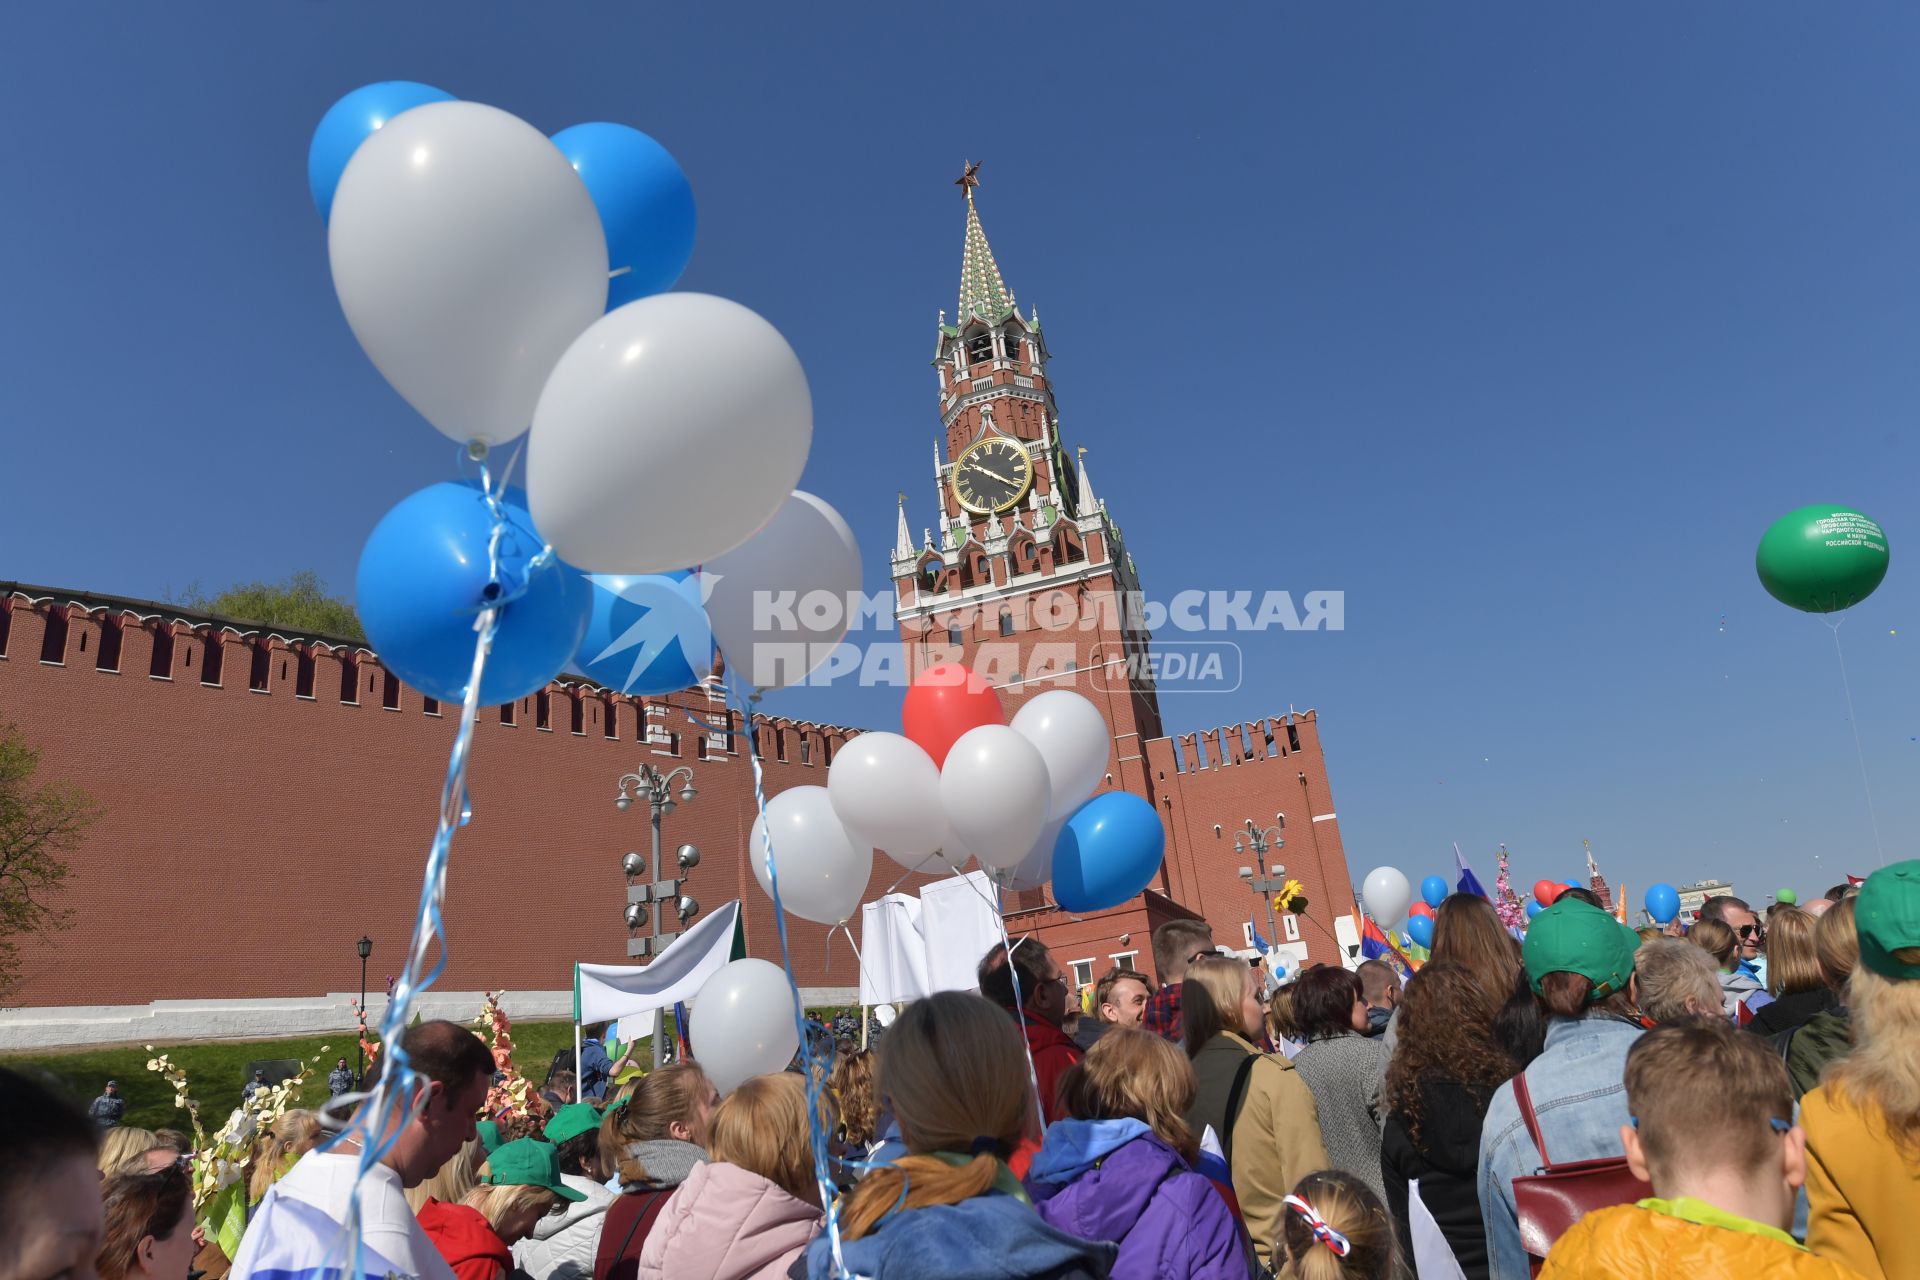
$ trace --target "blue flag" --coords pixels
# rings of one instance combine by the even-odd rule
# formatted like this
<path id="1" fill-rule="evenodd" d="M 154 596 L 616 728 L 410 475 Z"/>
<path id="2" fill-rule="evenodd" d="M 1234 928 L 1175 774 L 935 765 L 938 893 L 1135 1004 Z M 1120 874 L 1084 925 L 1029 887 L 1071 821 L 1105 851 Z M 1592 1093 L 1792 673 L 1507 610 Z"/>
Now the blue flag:
<path id="1" fill-rule="evenodd" d="M 1456 841 L 1454 846 L 1458 876 L 1456 891 L 1463 894 L 1470 894 L 1488 900 L 1488 895 L 1466 862 Z"/>
<path id="2" fill-rule="evenodd" d="M 1249 924 L 1253 946 L 1260 955 L 1267 955 L 1271 949 L 1271 944 L 1259 931 L 1255 922 L 1250 919 Z"/>

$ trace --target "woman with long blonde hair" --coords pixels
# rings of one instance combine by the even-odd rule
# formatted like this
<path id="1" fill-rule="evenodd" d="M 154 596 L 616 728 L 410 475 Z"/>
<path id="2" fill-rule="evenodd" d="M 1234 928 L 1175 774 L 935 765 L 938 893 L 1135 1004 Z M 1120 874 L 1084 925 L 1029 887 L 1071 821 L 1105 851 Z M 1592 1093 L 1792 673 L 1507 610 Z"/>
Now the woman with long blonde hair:
<path id="1" fill-rule="evenodd" d="M 1852 1018 L 1846 1003 L 1850 977 L 1858 966 L 1860 955 L 1855 913 L 1855 898 L 1851 894 L 1819 916 L 1815 928 L 1816 953 L 1823 978 L 1834 994 L 1835 1002 L 1832 1008 L 1817 1014 L 1775 1042 L 1781 1047 L 1796 1102 L 1819 1084 L 1826 1067 L 1846 1056 L 1853 1044 Z"/>
<path id="2" fill-rule="evenodd" d="M 783 1276 L 824 1224 L 811 1147 L 806 1083 L 795 1073 L 750 1078 L 729 1094 L 715 1111 L 708 1130 L 708 1162 L 697 1166 L 668 1200 L 639 1257 L 639 1280 L 698 1277 L 702 1280 L 745 1280 L 758 1276 Z"/>
<path id="3" fill-rule="evenodd" d="M 1860 959 L 1848 983 L 1854 1042 L 1852 1052 L 1827 1068 L 1821 1085 L 1804 1096 L 1799 1120 L 1805 1133 L 1810 1249 L 1870 1277 L 1920 1276 L 1920 1231 L 1914 1230 L 1914 1206 L 1920 1203 L 1920 860 L 1909 860 L 1875 871 L 1852 898 Z"/>
<path id="4" fill-rule="evenodd" d="M 1061 1279 L 1107 1276 L 1117 1251 L 1113 1245 L 1083 1241 L 1048 1224 L 1034 1213 L 1028 1195 L 1004 1160 L 1033 1128 L 1032 1088 L 1020 1032 L 1005 1011 L 972 993 L 944 992 L 910 1003 L 888 1030 L 879 1068 L 879 1093 L 889 1103 L 909 1154 L 863 1178 L 839 1205 L 839 1260 L 830 1236 L 817 1237 L 807 1250 L 807 1275 L 824 1280 L 847 1271 L 869 1278 L 1044 1275 Z"/>
<path id="5" fill-rule="evenodd" d="M 1314 1097 L 1286 1057 L 1258 1053 L 1253 1043 L 1265 1020 L 1258 998 L 1258 975 L 1245 963 L 1222 955 L 1194 959 L 1181 989 L 1183 1029 L 1196 1078 L 1196 1099 L 1182 1118 L 1198 1136 L 1211 1128 L 1224 1153 L 1239 1210 L 1260 1263 L 1269 1265 L 1269 1251 L 1280 1224 L 1284 1197 L 1301 1176 L 1328 1164 Z"/>
<path id="6" fill-rule="evenodd" d="M 1826 980 L 1817 948 L 1817 918 L 1794 905 L 1776 905 L 1770 914 L 1767 939 L 1767 989 L 1773 1001 L 1757 1010 L 1747 1028 L 1758 1034 L 1777 1036 L 1801 1027 L 1814 1016 L 1838 1007 L 1838 997 Z"/>
<path id="7" fill-rule="evenodd" d="M 1041 1218 L 1082 1238 L 1118 1245 L 1114 1275 L 1194 1280 L 1246 1280 L 1251 1254 L 1249 1243 L 1211 1181 L 1193 1169 L 1199 1141 L 1182 1117 L 1196 1090 L 1192 1067 L 1183 1053 L 1163 1038 L 1140 1029 L 1110 1029 L 1062 1079 L 1061 1102 L 1067 1118 L 1052 1123 L 1026 1179 Z"/>
<path id="8" fill-rule="evenodd" d="M 712 1116 L 720 1101 L 716 1088 L 696 1063 L 684 1062 L 667 1065 L 641 1079 L 625 1099 L 610 1106 L 600 1128 L 600 1167 L 616 1170 L 621 1194 L 607 1210 L 594 1263 L 594 1280 L 634 1280 L 641 1251 L 670 1194 L 708 1157 L 704 1148 Z"/>

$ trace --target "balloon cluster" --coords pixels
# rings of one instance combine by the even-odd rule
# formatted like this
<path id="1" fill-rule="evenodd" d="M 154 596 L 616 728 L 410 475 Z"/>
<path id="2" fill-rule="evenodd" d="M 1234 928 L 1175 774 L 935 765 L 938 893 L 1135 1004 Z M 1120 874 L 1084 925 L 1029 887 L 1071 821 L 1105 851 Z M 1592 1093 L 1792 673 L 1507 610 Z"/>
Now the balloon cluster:
<path id="1" fill-rule="evenodd" d="M 862 902 L 876 848 L 908 871 L 959 870 L 972 859 L 1005 889 L 1030 889 L 1052 882 L 1057 902 L 1067 910 L 1090 911 L 1116 906 L 1141 892 L 1158 872 L 1164 851 L 1164 831 L 1150 804 L 1127 792 L 1094 793 L 1105 777 L 1112 735 L 1096 706 L 1076 692 L 1052 689 L 1029 700 L 1008 723 L 997 694 L 978 674 L 957 663 L 942 663 L 922 672 L 905 694 L 902 734 L 868 731 L 836 753 L 825 787 L 802 786 L 782 792 L 769 802 L 752 838 L 756 852 L 769 832 L 786 910 L 827 925 L 843 923 Z M 771 878 L 763 858 L 754 858 L 756 878 L 771 893 Z"/>
<path id="2" fill-rule="evenodd" d="M 458 702 L 470 674 L 473 620 L 484 606 L 499 609 L 482 701 L 501 704 L 538 690 L 571 663 L 623 693 L 660 694 L 698 682 L 720 652 L 760 690 L 803 679 L 843 637 L 861 562 L 845 520 L 817 497 L 793 490 L 812 443 L 812 406 L 805 374 L 785 339 L 759 315 L 722 297 L 670 292 L 692 254 L 696 208 L 685 174 L 660 144 L 628 126 L 596 121 L 546 137 L 512 114 L 412 82 L 381 82 L 349 93 L 324 116 L 309 150 L 309 189 L 326 224 L 333 280 L 345 317 L 369 358 L 406 401 L 475 459 L 526 432 L 526 487 L 486 494 L 473 482 L 439 484 L 408 497 L 381 522 L 362 554 L 356 586 L 370 641 L 398 676 L 431 697 Z M 752 605 L 767 591 L 830 592 L 843 606 L 799 614 L 827 620 L 781 630 L 778 666 L 766 654 L 776 635 Z M 727 459 L 726 500 L 689 480 Z"/>

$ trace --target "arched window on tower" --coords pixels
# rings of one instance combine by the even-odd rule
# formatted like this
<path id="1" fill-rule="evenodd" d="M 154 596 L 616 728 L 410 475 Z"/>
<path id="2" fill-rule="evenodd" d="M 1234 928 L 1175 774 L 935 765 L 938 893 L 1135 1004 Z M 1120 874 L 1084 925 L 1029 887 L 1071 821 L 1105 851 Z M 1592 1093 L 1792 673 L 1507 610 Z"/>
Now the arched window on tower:
<path id="1" fill-rule="evenodd" d="M 1006 356 L 1009 360 L 1020 360 L 1022 356 L 1020 337 L 1017 331 L 1011 329 L 1004 331 L 1003 339 Z"/>
<path id="2" fill-rule="evenodd" d="M 1011 611 L 1003 608 L 999 615 L 999 636 L 1004 637 L 1011 637 L 1014 633 L 1014 624 Z"/>
<path id="3" fill-rule="evenodd" d="M 970 364 L 989 362 L 995 358 L 992 333 L 987 331 L 979 331 L 968 340 L 968 359 Z"/>

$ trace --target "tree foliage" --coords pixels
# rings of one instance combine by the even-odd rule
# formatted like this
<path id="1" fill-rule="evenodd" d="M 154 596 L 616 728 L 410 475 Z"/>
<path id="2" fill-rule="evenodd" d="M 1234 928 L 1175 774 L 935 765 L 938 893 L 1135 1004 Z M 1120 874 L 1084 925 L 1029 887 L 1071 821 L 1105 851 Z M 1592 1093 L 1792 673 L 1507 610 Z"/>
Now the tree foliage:
<path id="1" fill-rule="evenodd" d="M 365 634 L 353 606 L 342 598 L 329 594 L 325 584 L 313 570 L 298 570 L 283 582 L 252 582 L 235 584 L 210 599 L 195 586 L 189 588 L 177 603 L 194 610 L 244 621 L 264 623 L 309 633 L 363 640 Z"/>
<path id="2" fill-rule="evenodd" d="M 0 992 L 9 989 L 19 978 L 19 941 L 64 929 L 70 922 L 72 909 L 57 904 L 58 894 L 70 871 L 65 859 L 78 845 L 85 830 L 101 815 L 91 795 L 75 785 L 56 782 L 34 785 L 41 754 L 12 725 L 0 721 Z"/>

